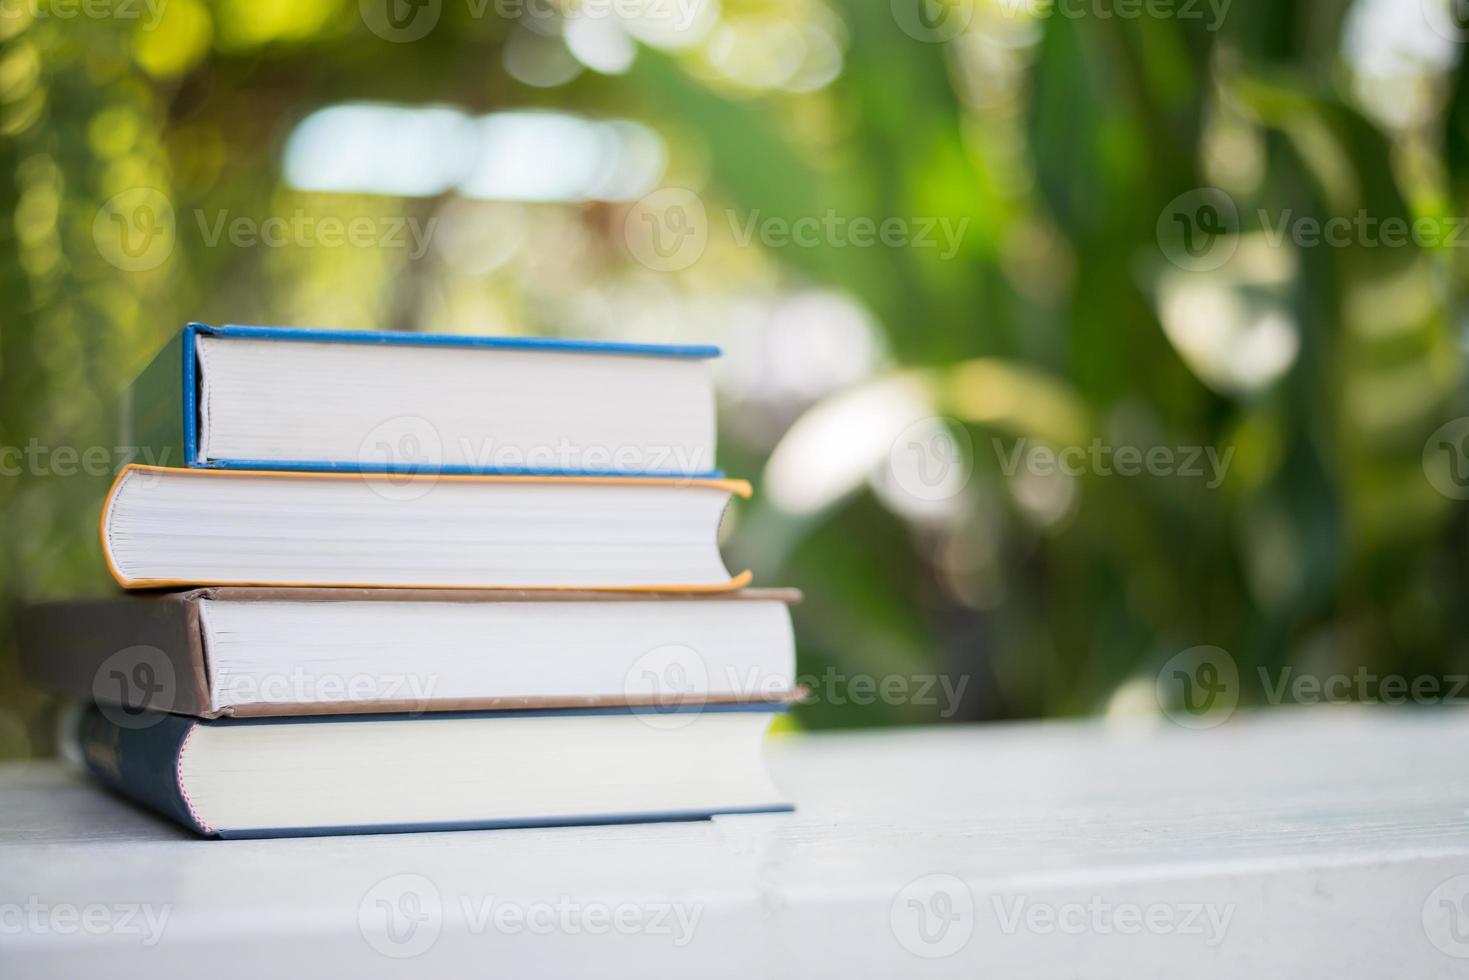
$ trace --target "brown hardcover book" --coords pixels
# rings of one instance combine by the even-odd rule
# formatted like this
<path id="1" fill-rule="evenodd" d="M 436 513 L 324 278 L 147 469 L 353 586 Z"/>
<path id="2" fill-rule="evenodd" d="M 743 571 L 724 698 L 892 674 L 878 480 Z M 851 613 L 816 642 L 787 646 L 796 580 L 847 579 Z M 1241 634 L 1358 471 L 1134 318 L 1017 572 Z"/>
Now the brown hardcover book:
<path id="1" fill-rule="evenodd" d="M 787 701 L 794 695 L 794 645 L 787 606 L 801 599 L 795 590 L 746 590 L 726 593 L 214 587 L 186 591 L 43 603 L 22 610 L 19 625 L 21 660 L 30 677 L 85 698 L 205 718 L 371 713 L 428 712 Z"/>

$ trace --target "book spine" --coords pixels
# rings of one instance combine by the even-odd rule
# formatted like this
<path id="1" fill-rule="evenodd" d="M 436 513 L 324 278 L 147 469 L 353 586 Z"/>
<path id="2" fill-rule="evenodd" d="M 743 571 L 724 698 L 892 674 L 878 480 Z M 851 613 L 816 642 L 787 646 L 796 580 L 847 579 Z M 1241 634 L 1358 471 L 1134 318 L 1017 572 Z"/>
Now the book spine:
<path id="1" fill-rule="evenodd" d="M 110 704 L 105 711 L 93 703 L 82 717 L 77 740 L 88 768 L 94 777 L 110 789 L 173 820 L 200 835 L 212 835 L 213 831 L 198 819 L 190 804 L 180 779 L 179 764 L 182 751 L 196 723 L 190 719 L 174 715 L 128 709 Z"/>
<path id="2" fill-rule="evenodd" d="M 184 358 L 186 343 L 192 345 L 193 331 L 187 330 L 178 333 L 155 357 L 124 393 L 122 417 L 126 420 L 125 444 L 132 450 L 134 461 L 154 465 L 179 467 L 195 465 L 187 451 L 186 429 L 188 421 L 185 406 L 184 375 Z"/>
<path id="3" fill-rule="evenodd" d="M 17 619 L 18 651 L 27 677 L 89 700 L 120 701 L 132 707 L 203 717 L 214 717 L 206 673 L 197 600 L 188 594 L 145 598 L 86 599 L 44 603 L 22 608 Z"/>

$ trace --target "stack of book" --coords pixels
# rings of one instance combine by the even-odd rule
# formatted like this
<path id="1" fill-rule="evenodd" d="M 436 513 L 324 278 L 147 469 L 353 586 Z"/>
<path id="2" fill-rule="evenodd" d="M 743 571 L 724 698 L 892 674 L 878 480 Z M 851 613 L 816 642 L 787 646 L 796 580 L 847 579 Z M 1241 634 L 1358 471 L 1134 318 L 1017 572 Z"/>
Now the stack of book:
<path id="1" fill-rule="evenodd" d="M 31 676 L 87 698 L 79 746 L 99 781 L 205 835 L 225 838 L 645 821 L 788 809 L 766 775 L 761 744 L 772 717 L 791 700 L 795 652 L 788 607 L 794 592 L 746 590 L 751 575 L 728 572 L 717 542 L 728 501 L 751 491 L 714 471 L 715 415 L 709 348 L 189 324 L 148 367 L 130 391 L 132 427 L 144 458 L 183 462 L 183 467 L 129 466 L 119 474 L 102 509 L 101 541 L 112 576 L 132 595 L 34 605 L 21 619 L 22 658 Z"/>

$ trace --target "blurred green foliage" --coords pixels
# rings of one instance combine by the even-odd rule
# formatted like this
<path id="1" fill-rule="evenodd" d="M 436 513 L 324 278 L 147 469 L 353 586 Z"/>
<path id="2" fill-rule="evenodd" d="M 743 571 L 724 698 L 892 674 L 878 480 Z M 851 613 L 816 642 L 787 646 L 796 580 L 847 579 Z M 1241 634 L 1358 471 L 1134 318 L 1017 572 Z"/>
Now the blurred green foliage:
<path id="1" fill-rule="evenodd" d="M 1361 0 L 1234 0 L 1217 31 L 1198 18 L 1112 16 L 1126 4 L 1097 0 L 1072 17 L 1018 0 L 725 2 L 714 30 L 687 47 L 642 44 L 625 74 L 580 70 L 555 84 L 527 84 L 505 68 L 525 16 L 444 0 L 436 27 L 410 44 L 384 40 L 349 0 L 161 0 L 138 17 L 61 15 L 76 3 L 10 0 L 0 17 L 0 447 L 119 446 L 118 393 L 183 321 L 719 340 L 737 365 L 724 389 L 722 466 L 757 481 L 757 499 L 738 513 L 728 549 L 763 582 L 804 588 L 797 619 L 802 675 L 968 676 L 962 705 L 814 702 L 796 713 L 799 724 L 821 726 L 1122 711 L 1151 697 L 1151 676 L 1175 652 L 1204 643 L 1226 648 L 1249 677 L 1260 667 L 1443 674 L 1466 669 L 1463 509 L 1431 485 L 1422 460 L 1429 434 L 1463 412 L 1462 251 L 1446 244 L 1312 246 L 1270 240 L 1275 216 L 1458 219 L 1469 207 L 1469 89 L 1460 44 L 1419 22 L 1434 0 L 1386 5 L 1413 44 L 1402 57 Z M 532 107 L 641 121 L 668 144 L 667 186 L 695 187 L 711 212 L 789 221 L 814 215 L 964 222 L 957 252 L 892 245 L 771 248 L 735 242 L 731 222 L 711 221 L 709 255 L 687 270 L 660 274 L 627 255 L 624 203 L 471 205 L 461 201 L 299 192 L 281 180 L 281 149 L 294 124 L 321 106 L 357 101 L 454 105 L 474 114 Z M 0 589 L 9 600 L 108 590 L 94 527 L 107 476 L 60 476 L 55 465 L 0 478 Z M 491 228 L 513 219 L 526 229 L 514 260 L 482 272 L 397 249 L 210 246 L 195 227 L 197 214 L 429 217 L 458 210 Z M 895 385 L 967 434 L 974 474 L 955 497 L 927 510 L 895 503 L 887 445 L 823 420 Z M 1005 473 L 1016 447 L 1115 446 L 1213 447 L 1233 454 L 1221 486 L 1179 476 Z M 178 216 L 177 244 L 156 269 L 120 270 L 100 252 L 93 229 L 105 201 L 142 186 L 163 192 Z M 1171 263 L 1176 199 L 1202 187 L 1219 187 L 1239 211 L 1232 258 L 1212 270 Z M 6 611 L 0 625 L 0 754 L 47 751 L 53 700 L 19 678 Z M 753 297 L 767 310 L 801 294 L 842 298 L 870 324 L 870 357 L 845 358 L 800 316 L 737 315 Z M 797 86 L 782 61 L 791 36 L 840 59 L 840 70 Z M 826 479 L 833 490 L 809 507 L 786 506 L 761 483 Z M 900 25 L 946 23 L 964 26 L 946 41 L 920 40 Z M 807 461 L 780 461 L 804 424 Z M 830 383 L 770 382 L 806 368 Z"/>

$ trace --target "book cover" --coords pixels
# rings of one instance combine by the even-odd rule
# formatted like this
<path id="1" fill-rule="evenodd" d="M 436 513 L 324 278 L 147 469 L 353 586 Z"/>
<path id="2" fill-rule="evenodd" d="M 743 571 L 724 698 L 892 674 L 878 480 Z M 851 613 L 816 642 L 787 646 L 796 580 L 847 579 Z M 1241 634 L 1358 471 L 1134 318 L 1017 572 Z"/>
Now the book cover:
<path id="1" fill-rule="evenodd" d="M 245 578 L 132 578 L 122 571 L 114 555 L 111 530 L 114 507 L 126 482 L 133 478 L 182 477 L 199 480 L 245 478 L 273 481 L 372 481 L 372 475 L 356 472 L 302 473 L 264 470 L 260 471 L 172 468 L 130 464 L 118 473 L 103 504 L 99 520 L 99 534 L 105 560 L 114 579 L 125 589 L 173 589 L 209 586 L 324 587 L 364 588 L 381 587 L 427 589 L 490 589 L 508 587 L 495 582 L 480 582 L 470 585 L 418 581 L 385 585 L 369 581 L 262 581 Z M 719 491 L 748 499 L 753 491 L 745 480 L 699 479 L 672 480 L 660 477 L 536 476 L 486 474 L 482 475 L 440 475 L 400 476 L 391 479 L 438 483 L 652 487 L 661 492 L 676 493 L 699 489 Z M 748 569 L 724 581 L 705 584 L 670 582 L 639 583 L 625 586 L 590 586 L 569 583 L 565 588 L 601 591 L 673 592 L 726 592 L 743 588 L 753 580 Z M 546 586 L 559 591 L 561 585 Z"/>
<path id="2" fill-rule="evenodd" d="M 662 703 L 662 698 L 641 702 L 625 697 L 462 698 L 380 699 L 254 703 L 214 708 L 210 692 L 210 666 L 200 602 L 399 603 L 628 603 L 661 604 L 697 601 L 799 603 L 801 596 L 797 590 L 743 590 L 725 593 L 638 593 L 602 591 L 221 588 L 39 603 L 23 608 L 17 621 L 21 664 L 29 677 L 84 699 L 106 699 L 129 707 L 209 719 L 314 715 L 428 713 L 606 707 Z M 705 703 L 759 702 L 765 699 L 755 690 L 746 696 L 704 698 Z M 789 692 L 775 701 L 790 700 Z"/>
<path id="3" fill-rule="evenodd" d="M 707 345 L 675 345 L 521 337 L 470 336 L 408 332 L 337 330 L 244 325 L 213 326 L 197 322 L 187 324 L 154 358 L 124 395 L 124 414 L 131 428 L 130 444 L 137 447 L 139 458 L 161 465 L 236 470 L 336 471 L 341 472 L 419 472 L 423 464 L 341 459 L 298 460 L 210 459 L 202 453 L 200 387 L 202 382 L 197 340 L 203 336 L 277 341 L 358 345 L 501 350 L 685 359 L 711 359 L 720 356 L 720 348 Z M 618 475 L 615 470 L 528 468 L 440 464 L 432 471 L 445 474 Z M 721 475 L 716 469 L 704 469 L 675 476 L 711 478 Z"/>
<path id="4" fill-rule="evenodd" d="M 220 839 L 247 839 L 522 828 L 700 820 L 731 813 L 789 812 L 795 809 L 790 803 L 636 812 L 555 814 L 509 819 L 462 820 L 429 823 L 359 824 L 234 829 L 207 824 L 191 801 L 184 781 L 182 759 L 190 739 L 199 728 L 214 726 L 291 725 L 303 728 L 322 723 L 372 724 L 405 717 L 392 715 L 274 719 L 233 719 L 205 720 L 148 712 L 126 712 L 112 705 L 105 710 L 94 703 L 83 713 L 76 732 L 82 757 L 92 776 L 110 790 L 172 820 L 201 837 Z M 482 718 L 488 723 L 501 718 L 609 715 L 632 714 L 635 709 L 609 708 L 529 712 L 463 713 L 456 718 Z M 747 712 L 774 713 L 783 709 L 770 705 L 715 705 L 661 709 L 659 714 Z"/>

